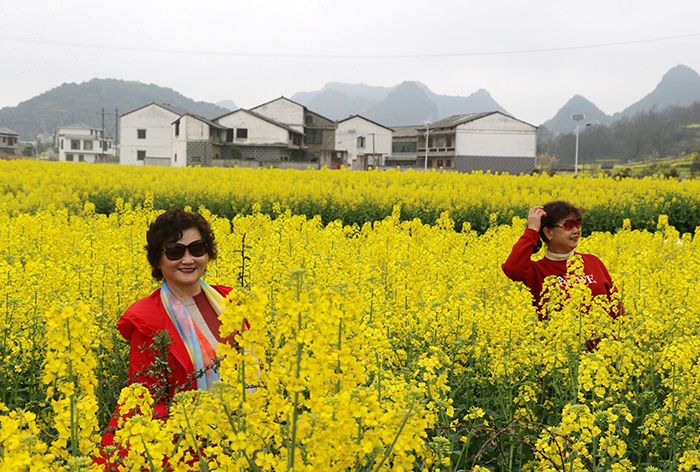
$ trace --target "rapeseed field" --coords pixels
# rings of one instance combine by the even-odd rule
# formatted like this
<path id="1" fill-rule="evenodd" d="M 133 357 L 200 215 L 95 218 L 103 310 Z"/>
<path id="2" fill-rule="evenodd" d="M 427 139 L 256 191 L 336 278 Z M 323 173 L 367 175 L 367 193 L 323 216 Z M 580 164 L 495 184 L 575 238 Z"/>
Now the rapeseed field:
<path id="1" fill-rule="evenodd" d="M 92 459 L 100 456 L 118 470 L 343 471 L 507 471 L 690 471 L 700 469 L 700 232 L 697 228 L 699 181 L 451 174 L 400 172 L 308 172 L 230 169 L 159 169 L 12 161 L 0 165 L 0 469 L 30 471 L 105 470 Z M 143 249 L 148 223 L 169 206 L 189 206 L 212 222 L 220 256 L 207 267 L 206 281 L 236 287 L 225 303 L 222 332 L 235 333 L 246 319 L 251 327 L 237 336 L 241 351 L 229 349 L 220 367 L 221 382 L 211 391 L 178 393 L 166 422 L 154 419 L 150 391 L 138 385 L 127 386 L 128 345 L 116 331 L 116 321 L 128 306 L 156 289 Z M 593 300 L 583 284 L 553 305 L 546 320 L 539 322 L 527 288 L 506 278 L 500 267 L 525 227 L 528 206 L 561 198 L 588 209 L 578 250 L 601 257 L 617 286 L 626 315 L 612 319 L 604 302 Z M 100 437 L 117 404 L 130 415 L 115 434 L 116 448 L 101 448 Z M 600 339 L 596 350 L 585 349 L 590 338 Z"/>

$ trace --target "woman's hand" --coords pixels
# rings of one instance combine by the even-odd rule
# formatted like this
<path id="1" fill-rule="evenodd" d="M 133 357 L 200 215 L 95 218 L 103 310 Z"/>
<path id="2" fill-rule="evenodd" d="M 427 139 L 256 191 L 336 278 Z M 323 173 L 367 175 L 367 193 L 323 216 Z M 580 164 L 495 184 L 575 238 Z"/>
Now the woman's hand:
<path id="1" fill-rule="evenodd" d="M 535 206 L 530 208 L 527 219 L 527 227 L 534 230 L 539 232 L 541 227 L 541 218 L 547 215 L 542 206 Z"/>

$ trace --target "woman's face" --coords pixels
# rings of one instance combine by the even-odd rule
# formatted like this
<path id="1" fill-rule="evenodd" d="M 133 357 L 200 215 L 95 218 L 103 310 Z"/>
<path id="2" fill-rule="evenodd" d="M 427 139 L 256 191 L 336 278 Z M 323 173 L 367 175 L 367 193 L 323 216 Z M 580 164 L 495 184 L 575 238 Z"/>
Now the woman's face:
<path id="1" fill-rule="evenodd" d="M 555 226 L 545 228 L 544 232 L 549 240 L 548 245 L 549 251 L 559 254 L 565 254 L 574 250 L 577 246 L 581 233 L 581 221 L 576 215 L 572 215 L 560 220 Z"/>
<path id="2" fill-rule="evenodd" d="M 180 296 L 191 297 L 198 294 L 201 289 L 199 281 L 205 271 L 207 264 L 207 255 L 205 250 L 202 256 L 194 256 L 188 248 L 179 259 L 175 260 L 169 259 L 164 251 L 161 255 L 159 267 L 168 286 L 176 296 Z M 203 240 L 200 231 L 195 227 L 183 230 L 182 237 L 174 242 L 187 246 L 194 242 Z"/>

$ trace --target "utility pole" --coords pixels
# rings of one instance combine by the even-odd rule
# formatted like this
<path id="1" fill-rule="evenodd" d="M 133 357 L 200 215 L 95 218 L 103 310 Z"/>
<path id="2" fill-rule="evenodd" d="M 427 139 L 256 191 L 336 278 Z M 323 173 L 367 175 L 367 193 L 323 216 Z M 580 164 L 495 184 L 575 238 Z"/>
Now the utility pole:
<path id="1" fill-rule="evenodd" d="M 113 145 L 115 146 L 115 155 L 117 159 L 118 163 L 119 161 L 119 156 L 120 152 L 118 142 L 119 144 L 119 120 L 118 109 L 115 109 L 115 136 Z"/>
<path id="2" fill-rule="evenodd" d="M 100 162 L 104 162 L 104 141 L 105 125 L 105 121 L 104 108 L 103 106 L 101 115 L 102 121 L 100 140 Z"/>

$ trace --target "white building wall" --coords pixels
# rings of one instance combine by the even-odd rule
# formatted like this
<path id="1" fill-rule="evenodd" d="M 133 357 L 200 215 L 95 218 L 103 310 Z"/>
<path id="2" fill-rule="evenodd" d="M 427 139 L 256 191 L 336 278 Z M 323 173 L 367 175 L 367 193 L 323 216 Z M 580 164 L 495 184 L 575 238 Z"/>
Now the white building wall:
<path id="1" fill-rule="evenodd" d="M 177 137 L 175 134 L 176 126 L 172 123 L 171 128 L 172 133 L 171 138 L 171 160 L 170 165 L 173 167 L 185 167 L 187 164 L 187 127 L 188 123 L 187 116 L 180 117 L 179 133 Z"/>
<path id="2" fill-rule="evenodd" d="M 304 133 L 304 107 L 285 98 L 281 98 L 251 109 L 253 111 L 296 130 L 300 133 Z"/>
<path id="3" fill-rule="evenodd" d="M 498 113 L 457 126 L 455 142 L 455 154 L 459 156 L 514 157 L 536 157 L 536 127 Z"/>
<path id="4" fill-rule="evenodd" d="M 98 161 L 101 155 L 115 155 L 115 150 L 112 138 L 101 141 L 102 130 L 94 128 L 61 127 L 56 130 L 56 145 L 58 149 L 58 160 L 62 162 L 68 161 L 93 163 Z M 103 144 L 107 147 L 104 151 L 100 148 Z M 73 142 L 75 142 L 77 149 L 73 149 Z"/>
<path id="5" fill-rule="evenodd" d="M 200 141 L 210 141 L 209 130 L 209 125 L 192 116 L 184 115 L 179 120 L 179 135 L 175 136 L 175 124 L 172 125 L 172 154 L 170 164 L 173 167 L 186 167 L 188 162 L 187 147 L 187 142 Z"/>
<path id="6" fill-rule="evenodd" d="M 386 157 L 391 155 L 392 145 L 392 131 L 369 121 L 361 117 L 354 117 L 338 123 L 336 131 L 336 149 L 347 151 L 348 163 L 353 169 L 360 169 L 364 167 L 360 157 L 367 154 L 381 155 L 381 162 L 376 162 L 372 165 L 383 165 Z M 358 139 L 361 135 L 365 137 L 365 148 L 358 148 Z"/>
<path id="7" fill-rule="evenodd" d="M 217 120 L 218 123 L 227 128 L 234 129 L 234 143 L 241 145 L 289 145 L 289 131 L 260 118 L 241 110 L 237 112 L 227 115 Z M 236 129 L 248 129 L 247 138 L 236 138 Z"/>
<path id="8" fill-rule="evenodd" d="M 138 151 L 145 151 L 148 158 L 171 159 L 172 151 L 172 123 L 178 119 L 179 115 L 155 104 L 151 104 L 143 108 L 124 115 L 120 119 L 120 164 L 133 165 L 144 165 L 144 160 L 138 160 Z M 146 129 L 146 139 L 138 138 L 138 129 Z"/>

